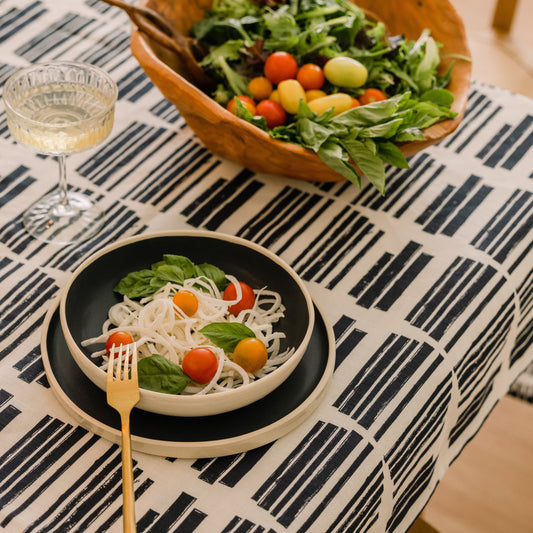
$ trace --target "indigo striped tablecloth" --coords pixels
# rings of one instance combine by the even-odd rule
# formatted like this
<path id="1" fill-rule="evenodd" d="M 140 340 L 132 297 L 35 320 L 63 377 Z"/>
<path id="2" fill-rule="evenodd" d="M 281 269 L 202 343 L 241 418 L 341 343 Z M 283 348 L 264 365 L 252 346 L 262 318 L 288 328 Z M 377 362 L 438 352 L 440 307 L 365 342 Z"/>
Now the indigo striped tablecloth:
<path id="1" fill-rule="evenodd" d="M 245 453 L 210 459 L 175 459 L 134 452 L 136 504 L 139 531 L 168 532 L 404 532 L 416 518 L 447 469 L 532 358 L 533 314 L 533 101 L 474 81 L 465 118 L 458 131 L 441 143 L 411 158 L 409 170 L 388 169 L 387 197 L 366 186 L 360 191 L 348 183 L 317 184 L 256 174 L 212 155 L 203 147 L 173 106 L 154 87 L 129 52 L 129 22 L 123 13 L 96 0 L 4 0 L 0 2 L 0 85 L 19 67 L 45 60 L 67 59 L 93 63 L 111 73 L 120 90 L 113 133 L 103 147 L 69 158 L 70 187 L 92 194 L 107 211 L 106 228 L 95 238 L 78 246 L 56 247 L 29 238 L 22 226 L 22 211 L 56 184 L 58 167 L 54 159 L 37 156 L 12 141 L 7 128 L 4 109 L 0 104 L 0 327 L 0 529 L 10 532 L 121 531 L 120 447 L 79 425 L 52 392 L 43 367 L 39 337 L 45 316 L 72 270 L 97 249 L 122 237 L 165 229 L 198 228 L 238 235 L 267 247 L 291 264 L 306 282 L 335 332 L 336 368 L 322 403 L 299 427 L 273 443 Z"/>

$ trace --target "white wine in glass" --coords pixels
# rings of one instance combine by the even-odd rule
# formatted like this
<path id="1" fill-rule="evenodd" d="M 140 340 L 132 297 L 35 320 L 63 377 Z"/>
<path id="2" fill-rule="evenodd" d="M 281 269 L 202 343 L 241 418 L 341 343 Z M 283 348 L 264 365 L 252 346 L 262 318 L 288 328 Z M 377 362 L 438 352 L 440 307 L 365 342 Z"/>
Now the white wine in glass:
<path id="1" fill-rule="evenodd" d="M 69 244 L 83 241 L 95 235 L 103 226 L 105 215 L 92 199 L 84 194 L 68 191 L 66 169 L 66 155 L 89 149 L 99 144 L 107 138 L 113 128 L 114 110 L 118 91 L 115 83 L 109 75 L 97 67 L 82 63 L 58 61 L 29 66 L 14 73 L 5 83 L 3 93 L 9 130 L 17 142 L 39 153 L 56 156 L 59 163 L 59 181 L 57 189 L 35 202 L 23 215 L 23 223 L 30 234 L 42 241 L 59 244 Z"/>

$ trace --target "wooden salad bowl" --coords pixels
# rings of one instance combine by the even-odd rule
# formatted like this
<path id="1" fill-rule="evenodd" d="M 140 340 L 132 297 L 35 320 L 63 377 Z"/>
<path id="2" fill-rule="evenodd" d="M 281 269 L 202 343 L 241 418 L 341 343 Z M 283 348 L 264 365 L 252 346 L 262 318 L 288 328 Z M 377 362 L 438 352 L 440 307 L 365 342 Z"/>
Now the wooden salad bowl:
<path id="1" fill-rule="evenodd" d="M 185 120 L 205 146 L 216 155 L 235 162 L 255 172 L 319 182 L 340 181 L 346 179 L 330 168 L 313 152 L 298 145 L 273 139 L 264 131 L 232 114 L 195 85 L 184 61 L 175 53 L 160 45 L 133 26 L 131 38 L 131 50 L 143 69 L 166 98 L 175 105 Z M 426 140 L 399 144 L 404 155 L 408 157 L 443 139 L 457 128 L 464 116 L 471 78 L 471 57 L 463 22 L 449 0 L 357 0 L 357 5 L 372 12 L 384 22 L 391 34 L 403 34 L 409 39 L 416 40 L 425 28 L 429 28 L 434 39 L 442 44 L 440 69 L 445 72 L 451 60 L 447 55 L 458 55 L 463 59 L 456 59 L 448 88 L 455 98 L 452 108 L 457 114 L 456 118 L 435 124 L 424 131 Z M 188 35 L 192 25 L 203 18 L 203 12 L 212 5 L 210 0 L 142 0 L 139 5 L 153 9 L 162 15 L 167 22 L 183 35 Z"/>

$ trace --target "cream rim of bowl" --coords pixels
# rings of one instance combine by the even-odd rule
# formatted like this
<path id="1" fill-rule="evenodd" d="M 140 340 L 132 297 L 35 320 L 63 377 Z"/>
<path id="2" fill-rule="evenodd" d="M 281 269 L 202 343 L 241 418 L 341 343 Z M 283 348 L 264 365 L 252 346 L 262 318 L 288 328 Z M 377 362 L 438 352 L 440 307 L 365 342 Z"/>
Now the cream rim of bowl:
<path id="1" fill-rule="evenodd" d="M 174 416 L 207 416 L 223 413 L 243 407 L 264 397 L 284 382 L 300 362 L 307 348 L 313 331 L 315 314 L 311 296 L 303 281 L 287 263 L 273 253 L 259 245 L 241 238 L 216 232 L 197 230 L 161 232 L 137 236 L 120 240 L 98 251 L 83 262 L 72 274 L 62 291 L 60 301 L 60 322 L 67 346 L 76 363 L 87 377 L 102 390 L 106 391 L 106 372 L 99 367 L 81 350 L 69 330 L 65 307 L 69 290 L 80 273 L 97 260 L 111 251 L 132 243 L 159 237 L 204 237 L 227 241 L 253 249 L 279 265 L 294 279 L 305 300 L 309 318 L 304 338 L 291 357 L 268 375 L 239 388 L 205 395 L 173 395 L 140 388 L 140 400 L 136 408 L 159 414 Z"/>

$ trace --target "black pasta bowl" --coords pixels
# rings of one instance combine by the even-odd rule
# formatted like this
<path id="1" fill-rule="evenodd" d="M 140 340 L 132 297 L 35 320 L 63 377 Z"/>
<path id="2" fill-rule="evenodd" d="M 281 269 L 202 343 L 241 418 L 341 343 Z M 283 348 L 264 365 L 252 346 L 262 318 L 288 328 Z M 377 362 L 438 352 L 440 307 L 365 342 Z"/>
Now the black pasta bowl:
<path id="1" fill-rule="evenodd" d="M 113 290 L 118 281 L 131 272 L 147 268 L 160 260 L 164 254 L 175 254 L 187 257 L 196 264 L 211 263 L 254 288 L 266 287 L 279 293 L 286 309 L 285 315 L 276 325 L 276 330 L 285 333 L 282 348 L 292 347 L 296 350 L 290 358 L 270 373 L 245 385 L 227 391 L 198 395 L 169 394 L 142 389 L 138 408 L 155 413 L 174 416 L 207 416 L 235 410 L 263 398 L 287 379 L 305 354 L 314 326 L 314 306 L 307 287 L 292 268 L 269 250 L 244 239 L 220 233 L 198 230 L 183 230 L 141 235 L 121 240 L 100 250 L 81 264 L 71 276 L 62 292 L 60 304 L 60 318 L 62 330 L 71 355 L 84 374 L 102 390 L 106 390 L 106 373 L 91 355 L 94 347 L 83 347 L 82 341 L 102 334 L 102 325 L 107 318 L 109 308 L 123 298 Z"/>

